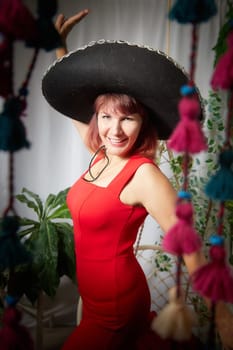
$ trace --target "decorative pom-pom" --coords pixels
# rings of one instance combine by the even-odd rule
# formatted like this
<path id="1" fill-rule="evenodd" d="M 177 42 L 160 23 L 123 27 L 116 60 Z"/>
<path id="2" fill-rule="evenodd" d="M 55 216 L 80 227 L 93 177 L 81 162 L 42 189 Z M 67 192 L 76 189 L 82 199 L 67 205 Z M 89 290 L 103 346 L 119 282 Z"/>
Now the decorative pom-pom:
<path id="1" fill-rule="evenodd" d="M 17 217 L 13 216 L 5 216 L 2 221 L 1 225 L 0 238 L 0 269 L 3 270 L 7 269 L 11 269 L 21 264 L 25 264 L 29 263 L 31 258 L 29 253 L 21 243 L 17 235 L 17 232 L 19 228 L 19 223 Z"/>
<path id="2" fill-rule="evenodd" d="M 193 210 L 191 202 L 182 202 L 177 204 L 176 211 L 176 215 L 178 219 L 177 223 L 166 233 L 163 239 L 162 245 L 164 250 L 172 254 L 179 255 L 186 254 L 190 254 L 194 252 L 199 250 L 201 246 L 201 241 L 200 237 L 193 226 Z"/>
<path id="3" fill-rule="evenodd" d="M 151 326 L 152 330 L 161 336 L 161 338 L 168 339 L 172 339 L 178 341 L 185 341 L 191 338 L 192 334 L 192 329 L 197 323 L 197 319 L 196 315 L 192 309 L 185 304 L 184 298 L 182 293 L 178 296 L 176 287 L 174 287 L 169 290 L 169 302 L 152 321 Z"/>
<path id="4" fill-rule="evenodd" d="M 233 153 L 232 149 L 228 149 L 221 152 L 219 156 L 219 161 L 220 167 L 218 171 L 212 177 L 207 184 L 205 188 L 205 191 L 208 197 L 214 200 L 224 201 L 229 200 L 233 200 L 233 171 L 232 167 L 233 163 Z"/>
<path id="5" fill-rule="evenodd" d="M 182 96 L 187 96 L 194 95 L 196 91 L 196 88 L 194 86 L 190 85 L 183 85 L 180 90 Z"/>
<path id="6" fill-rule="evenodd" d="M 62 46 L 62 41 L 60 36 L 53 23 L 52 18 L 56 12 L 57 6 L 57 0 L 51 0 L 49 1 L 45 0 L 38 0 L 38 7 L 37 11 L 39 16 L 36 22 L 38 31 L 38 36 L 36 41 L 27 41 L 27 46 L 31 47 L 42 48 L 48 51 L 52 50 L 58 47 Z"/>
<path id="7" fill-rule="evenodd" d="M 22 0 L 10 0 L 12 1 L 6 0 L 5 1 L 1 0 L 0 22 L 0 26 L 1 32 L 5 34 L 13 39 L 17 39 L 24 40 L 34 38 L 36 35 L 36 29 L 35 20 L 33 16 L 26 6 L 24 5 Z"/>
<path id="8" fill-rule="evenodd" d="M 182 190 L 178 192 L 178 198 L 181 199 L 189 201 L 191 200 L 191 194 L 188 192 L 184 190 Z"/>
<path id="9" fill-rule="evenodd" d="M 14 97 L 5 101 L 3 112 L 0 115 L 0 150 L 13 152 L 21 149 L 25 147 L 28 148 L 30 144 L 26 138 L 26 133 L 25 128 L 20 118 L 21 113 L 25 107 L 24 101 L 22 101 L 18 98 Z"/>
<path id="10" fill-rule="evenodd" d="M 211 261 L 207 264 L 203 266 L 196 270 L 192 276 L 193 284 L 193 288 L 202 295 L 208 298 L 214 302 L 223 301 L 233 303 L 233 272 L 227 264 L 226 261 L 226 253 L 222 241 L 218 240 L 214 238 L 211 241 L 213 245 L 211 246 L 210 251 L 210 255 Z"/>
<path id="11" fill-rule="evenodd" d="M 221 56 L 220 57 L 214 71 L 211 81 L 211 85 L 213 89 L 217 89 L 220 88 L 224 90 L 225 89 L 227 90 L 232 88 L 233 86 L 233 30 L 231 30 L 231 31 L 228 35 L 227 39 L 228 47 L 227 51 Z"/>
<path id="12" fill-rule="evenodd" d="M 206 21 L 217 13 L 217 8 L 214 0 L 194 0 L 190 1 L 184 0 L 177 0 L 173 6 L 169 14 L 169 18 L 172 20 L 176 20 L 180 23 L 199 23 L 205 21 Z"/>
<path id="13" fill-rule="evenodd" d="M 3 326 L 0 330 L 0 348 L 6 350 L 11 350 L 15 349 L 20 350 L 33 350 L 34 346 L 31 336 L 27 328 L 20 324 L 21 318 L 21 312 L 14 307 L 10 306 L 5 309 L 2 320 L 3 322 Z"/>
<path id="14" fill-rule="evenodd" d="M 168 146 L 175 151 L 180 152 L 188 152 L 192 154 L 199 153 L 207 148 L 204 135 L 202 131 L 200 123 L 198 118 L 200 114 L 200 107 L 199 102 L 196 98 L 184 97 L 180 100 L 179 105 L 180 121 L 179 121 L 170 138 L 168 142 Z"/>

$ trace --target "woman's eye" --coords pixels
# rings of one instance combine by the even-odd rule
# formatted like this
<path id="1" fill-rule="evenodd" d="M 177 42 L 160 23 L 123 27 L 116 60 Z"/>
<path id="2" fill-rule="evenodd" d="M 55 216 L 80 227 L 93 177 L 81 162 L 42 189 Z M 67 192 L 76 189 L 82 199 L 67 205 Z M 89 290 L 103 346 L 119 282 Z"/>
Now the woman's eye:
<path id="1" fill-rule="evenodd" d="M 102 118 L 105 119 L 109 119 L 111 117 L 108 115 L 102 115 Z"/>

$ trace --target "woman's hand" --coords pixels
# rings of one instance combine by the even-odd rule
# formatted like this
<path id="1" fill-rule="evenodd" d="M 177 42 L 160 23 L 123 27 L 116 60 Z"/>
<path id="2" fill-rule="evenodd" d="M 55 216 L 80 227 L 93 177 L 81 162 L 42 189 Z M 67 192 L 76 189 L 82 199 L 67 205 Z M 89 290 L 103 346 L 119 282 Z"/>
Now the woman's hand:
<path id="1" fill-rule="evenodd" d="M 57 58 L 59 58 L 65 55 L 68 51 L 67 52 L 66 40 L 68 35 L 74 26 L 82 20 L 89 13 L 89 9 L 85 9 L 70 17 L 66 19 L 64 15 L 63 14 L 59 14 L 55 22 L 55 27 L 60 35 L 63 43 L 63 47 L 59 48 L 56 50 L 56 54 Z"/>

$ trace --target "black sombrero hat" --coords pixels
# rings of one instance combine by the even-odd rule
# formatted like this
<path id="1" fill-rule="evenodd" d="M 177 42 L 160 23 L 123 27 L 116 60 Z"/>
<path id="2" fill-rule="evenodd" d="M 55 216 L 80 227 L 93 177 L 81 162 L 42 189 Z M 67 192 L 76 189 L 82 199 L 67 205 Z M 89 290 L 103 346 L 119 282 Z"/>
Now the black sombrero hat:
<path id="1" fill-rule="evenodd" d="M 182 67 L 177 64 L 174 60 L 162 52 L 148 47 L 129 43 L 122 41 L 109 41 L 101 40 L 96 42 L 92 42 L 86 46 L 70 53 L 59 59 L 49 67 L 42 80 L 42 91 L 49 104 L 61 113 L 73 119 L 76 119 L 88 123 L 93 115 L 93 103 L 97 96 L 104 93 L 122 93 L 130 95 L 137 99 L 149 110 L 150 116 L 154 119 L 159 139 L 168 139 L 179 119 L 177 105 L 181 96 L 180 91 L 181 86 L 187 84 L 189 79 L 187 74 Z"/>

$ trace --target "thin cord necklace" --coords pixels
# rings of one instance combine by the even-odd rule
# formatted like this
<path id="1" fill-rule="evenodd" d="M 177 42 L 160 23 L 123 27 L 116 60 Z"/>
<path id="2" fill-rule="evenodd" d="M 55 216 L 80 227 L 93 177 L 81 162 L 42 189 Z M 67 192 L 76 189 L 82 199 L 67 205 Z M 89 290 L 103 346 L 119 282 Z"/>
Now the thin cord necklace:
<path id="1" fill-rule="evenodd" d="M 83 178 L 88 182 L 92 182 L 98 179 L 103 172 L 109 164 L 109 158 L 106 153 L 106 147 L 103 145 L 98 149 L 92 157 L 89 163 L 88 170 L 89 176 L 90 174 L 91 179 L 87 179 Z M 99 173 L 95 176 L 93 174 L 91 169 L 93 162 L 94 161 L 96 157 L 102 150 L 104 152 L 105 160 L 106 158 L 106 163 Z"/>

